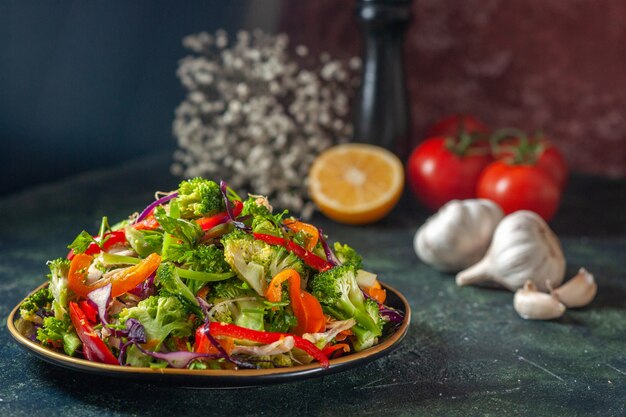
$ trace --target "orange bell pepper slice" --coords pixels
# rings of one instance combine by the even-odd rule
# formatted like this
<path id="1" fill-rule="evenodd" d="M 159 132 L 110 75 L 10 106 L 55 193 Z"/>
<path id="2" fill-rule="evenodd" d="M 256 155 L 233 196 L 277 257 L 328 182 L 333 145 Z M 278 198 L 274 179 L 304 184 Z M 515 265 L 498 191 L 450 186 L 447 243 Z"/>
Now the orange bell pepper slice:
<path id="1" fill-rule="evenodd" d="M 160 225 L 152 213 L 145 218 L 141 221 L 133 225 L 133 227 L 137 230 L 154 230 L 161 226 Z"/>
<path id="2" fill-rule="evenodd" d="M 319 238 L 319 233 L 318 229 L 314 226 L 310 224 L 306 223 L 293 219 L 288 219 L 284 221 L 284 225 L 291 230 L 295 232 L 303 232 L 309 236 L 306 243 L 305 249 L 309 252 L 313 251 L 318 242 Z"/>
<path id="3" fill-rule="evenodd" d="M 105 279 L 102 279 L 90 284 L 85 283 L 87 271 L 93 260 L 93 256 L 85 254 L 79 254 L 75 255 L 71 262 L 68 277 L 68 287 L 75 293 L 81 297 L 86 297 L 91 291 L 104 286 L 110 283 L 112 284 L 111 297 L 116 297 L 125 293 L 131 290 L 144 281 L 157 269 L 161 262 L 161 258 L 158 254 L 152 253 L 138 264 L 122 270 Z"/>
<path id="4" fill-rule="evenodd" d="M 298 322 L 297 326 L 292 331 L 299 336 L 305 333 L 314 333 L 319 332 L 325 329 L 325 319 L 321 305 L 315 297 L 300 287 L 300 276 L 298 272 L 293 269 L 286 269 L 277 274 L 271 281 L 265 295 L 268 300 L 272 302 L 279 302 L 282 298 L 282 282 L 289 280 L 289 295 L 293 312 Z"/>
<path id="5" fill-rule="evenodd" d="M 376 283 L 371 287 L 365 287 L 364 290 L 368 295 L 378 302 L 378 303 L 383 304 L 386 299 L 386 290 L 383 289 L 378 281 L 376 281 Z"/>

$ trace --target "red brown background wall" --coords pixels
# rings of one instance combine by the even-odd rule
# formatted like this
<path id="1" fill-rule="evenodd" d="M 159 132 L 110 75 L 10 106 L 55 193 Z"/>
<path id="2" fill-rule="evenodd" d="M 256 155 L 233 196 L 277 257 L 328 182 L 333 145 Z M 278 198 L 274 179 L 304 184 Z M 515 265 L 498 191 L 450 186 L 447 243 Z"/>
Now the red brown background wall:
<path id="1" fill-rule="evenodd" d="M 626 178 L 626 0 L 415 0 L 412 7 L 414 16 L 405 38 L 405 65 L 410 98 L 413 139 L 416 144 L 427 125 L 447 113 L 472 112 L 494 127 L 513 126 L 529 130 L 542 129 L 563 150 L 573 171 Z M 354 1 L 317 0 L 305 2 L 285 1 L 282 28 L 290 34 L 295 44 L 304 43 L 316 52 L 327 51 L 339 56 L 359 55 L 361 45 L 359 27 L 353 16 Z"/>

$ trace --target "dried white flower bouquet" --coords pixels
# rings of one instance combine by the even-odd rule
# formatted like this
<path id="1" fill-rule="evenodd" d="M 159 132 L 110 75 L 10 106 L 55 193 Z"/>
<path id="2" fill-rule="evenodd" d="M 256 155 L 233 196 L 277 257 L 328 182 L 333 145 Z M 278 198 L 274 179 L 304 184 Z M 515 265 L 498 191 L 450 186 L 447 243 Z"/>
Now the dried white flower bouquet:
<path id="1" fill-rule="evenodd" d="M 173 174 L 186 177 L 200 176 L 227 179 L 231 187 L 239 191 L 250 190 L 270 197 L 277 207 L 289 209 L 306 217 L 313 210 L 306 191 L 306 178 L 310 165 L 320 152 L 334 144 L 349 141 L 354 130 L 350 121 L 350 104 L 358 83 L 359 58 L 353 58 L 348 62 L 332 59 L 327 53 L 313 58 L 304 46 L 297 46 L 293 54 L 288 50 L 288 37 L 284 35 L 270 35 L 259 31 L 238 33 L 231 45 L 225 31 L 218 31 L 213 35 L 204 32 L 186 37 L 182 44 L 195 53 L 181 60 L 177 75 L 188 92 L 186 98 L 177 108 L 173 128 L 180 148 L 174 154 Z"/>

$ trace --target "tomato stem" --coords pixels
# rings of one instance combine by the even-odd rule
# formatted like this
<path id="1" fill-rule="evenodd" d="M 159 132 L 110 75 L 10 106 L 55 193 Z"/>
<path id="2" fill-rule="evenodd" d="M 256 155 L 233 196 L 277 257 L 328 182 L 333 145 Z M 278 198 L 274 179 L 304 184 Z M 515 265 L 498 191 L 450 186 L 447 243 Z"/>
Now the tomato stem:
<path id="1" fill-rule="evenodd" d="M 525 132 L 516 128 L 504 128 L 494 132 L 490 139 L 491 148 L 494 155 L 500 155 L 503 153 L 508 153 L 512 154 L 511 158 L 506 162 L 513 165 L 527 164 L 532 165 L 536 164 L 538 158 L 544 150 L 544 145 L 538 140 L 531 140 Z M 517 139 L 517 142 L 511 145 L 503 145 L 500 143 L 508 139 Z M 540 133 L 537 133 L 533 138 L 539 137 Z"/>
<path id="2" fill-rule="evenodd" d="M 477 132 L 473 133 L 469 133 L 465 131 L 462 131 L 454 137 L 447 137 L 445 141 L 445 145 L 448 150 L 453 153 L 461 157 L 466 156 L 469 152 L 473 145 L 479 140 L 484 138 L 483 134 Z"/>

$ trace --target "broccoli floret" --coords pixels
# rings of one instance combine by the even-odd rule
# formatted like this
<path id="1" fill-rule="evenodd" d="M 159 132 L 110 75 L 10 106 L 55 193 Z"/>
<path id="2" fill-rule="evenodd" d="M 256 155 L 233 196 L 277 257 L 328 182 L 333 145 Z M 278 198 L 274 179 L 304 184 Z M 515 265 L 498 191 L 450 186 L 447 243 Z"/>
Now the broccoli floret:
<path id="1" fill-rule="evenodd" d="M 276 354 L 278 355 L 273 355 L 271 356 L 271 360 L 274 366 L 277 367 L 289 367 L 293 366 L 293 362 L 290 355 L 288 354 Z"/>
<path id="2" fill-rule="evenodd" d="M 248 199 L 243 202 L 243 206 L 241 216 L 247 216 L 249 215 L 254 216 L 260 216 L 264 217 L 272 214 L 273 209 L 266 197 L 257 195 L 249 195 Z"/>
<path id="3" fill-rule="evenodd" d="M 224 251 L 216 246 L 214 245 L 199 245 L 192 251 L 187 251 L 179 260 L 183 265 L 186 268 L 198 271 L 214 273 L 223 273 L 230 272 L 231 268 L 224 258 Z"/>
<path id="4" fill-rule="evenodd" d="M 220 308 L 216 309 L 215 314 L 214 312 L 211 320 L 213 321 L 225 323 L 234 323 L 234 321 L 232 313 L 228 306 L 223 306 Z"/>
<path id="5" fill-rule="evenodd" d="M 225 260 L 237 274 L 239 278 L 243 280 L 260 295 L 264 295 L 267 287 L 266 275 L 268 275 L 273 252 L 272 247 L 264 242 L 254 239 L 254 237 L 237 229 L 222 238 L 222 243 L 224 246 L 224 254 Z"/>
<path id="6" fill-rule="evenodd" d="M 43 321 L 43 325 L 37 331 L 37 339 L 45 346 L 50 346 L 59 347 L 62 343 L 65 353 L 70 356 L 73 356 L 76 350 L 82 343 L 71 326 L 69 320 L 65 321 L 57 319 L 53 317 L 46 317 Z"/>
<path id="7" fill-rule="evenodd" d="M 265 302 L 265 308 L 266 306 L 264 317 L 266 331 L 283 332 L 287 332 L 292 328 L 297 326 L 297 320 L 290 310 L 285 307 L 290 303 L 288 302 L 281 302 L 275 303 Z"/>
<path id="8" fill-rule="evenodd" d="M 164 257 L 165 261 L 172 261 L 182 265 L 182 269 L 178 269 L 181 278 L 191 278 L 184 274 L 188 271 L 194 271 L 197 275 L 202 273 L 207 274 L 229 274 L 234 275 L 230 267 L 224 259 L 224 255 L 223 250 L 214 245 L 207 245 L 201 244 L 190 250 L 186 245 L 174 243 L 169 245 Z M 187 279 L 186 284 L 195 295 L 206 282 L 199 279 Z"/>
<path id="9" fill-rule="evenodd" d="M 259 321 L 259 316 L 255 310 L 257 306 L 252 304 L 236 303 L 224 303 L 214 311 L 211 320 L 226 323 L 236 323 L 241 326 L 262 330 L 263 328 L 262 316 L 263 310 L 260 311 L 261 316 Z M 227 280 L 214 284 L 208 296 L 208 302 L 215 305 L 224 301 L 247 297 L 255 297 L 256 293 L 244 282 L 237 278 L 232 278 Z"/>
<path id="10" fill-rule="evenodd" d="M 356 271 L 357 270 L 362 269 L 362 258 L 353 248 L 346 244 L 342 244 L 338 242 L 335 242 L 334 245 L 335 254 L 341 263 L 347 265 L 352 265 Z"/>
<path id="11" fill-rule="evenodd" d="M 177 200 L 180 209 L 181 217 L 189 218 L 212 215 L 225 210 L 224 200 L 219 186 L 216 182 L 197 177 L 180 183 L 179 187 Z"/>
<path id="12" fill-rule="evenodd" d="M 351 265 L 342 265 L 331 269 L 316 276 L 311 284 L 313 294 L 320 302 L 326 312 L 337 319 L 343 320 L 354 318 L 359 329 L 355 329 L 356 340 L 355 349 L 359 350 L 374 344 L 377 337 L 381 335 L 383 322 L 379 314 L 378 310 L 370 300 L 366 300 L 357 284 L 355 268 Z"/>
<path id="13" fill-rule="evenodd" d="M 245 222 L 251 227 L 253 232 L 266 234 L 283 237 L 282 225 L 281 227 L 283 217 L 289 213 L 286 210 L 278 214 L 274 215 L 272 213 L 272 208 L 265 197 L 259 196 L 251 196 L 243 203 L 242 216 L 250 216 L 252 219 Z"/>
<path id="14" fill-rule="evenodd" d="M 234 323 L 240 326 L 257 330 L 264 330 L 264 320 L 265 306 L 262 302 L 255 300 L 250 300 L 246 301 L 238 301 L 233 303 L 229 303 L 217 309 L 211 320 L 228 323 Z M 248 285 L 237 278 L 234 278 L 214 285 L 209 297 L 209 303 L 217 304 L 223 301 L 246 297 L 255 297 L 256 293 L 250 289 Z"/>
<path id="15" fill-rule="evenodd" d="M 188 309 L 200 316 L 202 316 L 202 312 L 193 292 L 189 288 L 181 279 L 176 271 L 176 267 L 171 262 L 162 262 L 157 271 L 156 278 L 157 283 L 164 289 L 166 293 L 176 296 Z"/>
<path id="16" fill-rule="evenodd" d="M 36 321 L 38 316 L 37 313 L 39 309 L 48 310 L 50 309 L 51 304 L 54 299 L 48 288 L 43 288 L 33 294 L 25 300 L 20 307 L 20 315 L 24 320 L 31 321 Z"/>
<path id="17" fill-rule="evenodd" d="M 270 272 L 270 276 L 273 277 L 285 269 L 293 269 L 297 271 L 302 278 L 306 274 L 306 270 L 304 262 L 300 258 L 283 247 L 279 246 L 273 246 L 273 255 L 269 266 Z"/>
<path id="18" fill-rule="evenodd" d="M 49 279 L 49 289 L 54 299 L 52 303 L 52 309 L 56 318 L 60 320 L 64 319 L 66 315 L 69 302 L 69 296 L 68 281 L 67 277 L 69 271 L 70 261 L 64 257 L 49 261 L 47 264 L 50 270 Z"/>
<path id="19" fill-rule="evenodd" d="M 249 288 L 249 286 L 237 278 L 232 278 L 215 284 L 210 294 L 208 301 L 214 304 L 225 300 L 245 297 L 254 296 L 255 292 Z"/>
<path id="20" fill-rule="evenodd" d="M 294 268 L 301 276 L 305 276 L 307 269 L 302 260 L 281 246 L 273 246 L 256 239 L 251 235 L 239 230 L 235 230 L 222 238 L 222 243 L 224 247 L 224 256 L 225 260 L 237 274 L 239 278 L 243 280 L 260 295 L 264 296 L 268 283 L 272 277 L 287 268 Z"/>
<path id="21" fill-rule="evenodd" d="M 192 323 L 187 320 L 188 315 L 185 307 L 180 300 L 172 296 L 153 296 L 141 301 L 134 307 L 122 310 L 119 316 L 120 323 L 125 324 L 128 319 L 134 318 L 141 322 L 145 329 L 146 335 L 148 341 L 157 340 L 159 345 L 170 335 L 182 337 L 190 336 L 192 328 Z"/>
<path id="22" fill-rule="evenodd" d="M 265 234 L 283 237 L 280 229 L 270 218 L 272 217 L 265 217 L 257 216 L 252 218 L 251 227 L 253 232 L 258 233 Z"/>

